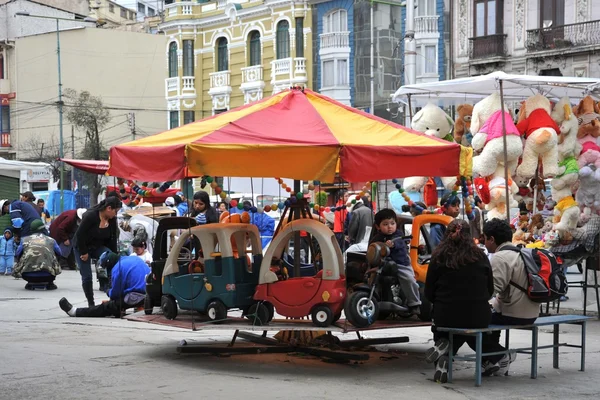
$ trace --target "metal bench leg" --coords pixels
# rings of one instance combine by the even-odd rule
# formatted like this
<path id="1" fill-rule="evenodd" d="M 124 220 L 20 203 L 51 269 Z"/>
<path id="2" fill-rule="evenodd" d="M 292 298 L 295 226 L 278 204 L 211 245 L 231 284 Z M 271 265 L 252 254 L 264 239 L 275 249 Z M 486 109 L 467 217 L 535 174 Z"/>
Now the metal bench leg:
<path id="1" fill-rule="evenodd" d="M 532 331 L 532 349 L 531 356 L 532 354 L 531 367 L 531 372 L 530 376 L 532 380 L 537 378 L 537 366 L 538 344 L 538 328 L 533 326 Z"/>
<path id="2" fill-rule="evenodd" d="M 475 373 L 476 377 L 476 382 L 475 386 L 479 387 L 481 384 L 482 377 L 481 373 L 482 365 L 482 334 L 483 333 L 479 332 L 476 335 L 476 361 L 475 359 L 476 365 Z"/>
<path id="3" fill-rule="evenodd" d="M 594 275 L 596 299 L 597 308 L 599 312 L 598 315 L 600 320 L 600 296 L 598 290 L 599 289 L 598 284 L 598 271 L 594 270 Z"/>
<path id="4" fill-rule="evenodd" d="M 555 323 L 553 333 L 553 368 L 558 369 L 559 367 L 559 325 Z"/>
<path id="5" fill-rule="evenodd" d="M 583 276 L 582 286 L 584 298 L 583 311 L 583 315 L 586 316 L 587 306 L 587 286 L 588 266 L 588 262 L 586 259 L 586 265 L 584 271 L 584 278 Z"/>
<path id="6" fill-rule="evenodd" d="M 508 350 L 510 346 L 509 343 L 510 339 L 509 338 L 509 334 L 510 330 L 508 329 L 506 330 L 505 331 L 505 345 L 504 347 Z"/>
<path id="7" fill-rule="evenodd" d="M 453 350 L 453 333 L 449 331 L 449 351 L 448 372 L 448 383 L 452 383 L 453 360 L 454 355 Z"/>
<path id="8" fill-rule="evenodd" d="M 582 329 L 581 336 L 581 367 L 580 371 L 585 371 L 585 360 L 586 340 L 586 321 L 581 322 L 581 331 Z"/>

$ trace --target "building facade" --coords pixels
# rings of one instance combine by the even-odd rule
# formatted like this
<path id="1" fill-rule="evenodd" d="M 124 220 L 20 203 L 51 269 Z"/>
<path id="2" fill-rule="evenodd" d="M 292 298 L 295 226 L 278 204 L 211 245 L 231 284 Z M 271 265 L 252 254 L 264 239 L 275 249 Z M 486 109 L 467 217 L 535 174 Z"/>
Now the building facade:
<path id="1" fill-rule="evenodd" d="M 122 26 L 122 25 L 133 24 L 137 22 L 137 9 L 130 7 L 120 5 L 118 1 L 106 0 L 90 0 L 90 17 L 97 19 L 99 24 L 109 27 Z M 124 5 L 126 3 L 131 5 L 131 2 L 123 2 Z"/>
<path id="2" fill-rule="evenodd" d="M 454 65 L 456 77 L 484 74 L 496 70 L 517 74 L 592 77 L 600 77 L 600 8 L 595 0 L 459 0 L 454 3 L 453 11 L 456 36 L 453 41 Z"/>
<path id="3" fill-rule="evenodd" d="M 307 1 L 273 0 L 238 1 L 234 3 L 222 0 L 204 2 L 176 1 L 165 5 L 165 21 L 160 27 L 166 36 L 166 62 L 165 94 L 168 110 L 167 127 L 172 128 L 252 102 L 295 85 L 310 86 L 311 80 L 312 49 L 311 8 Z"/>

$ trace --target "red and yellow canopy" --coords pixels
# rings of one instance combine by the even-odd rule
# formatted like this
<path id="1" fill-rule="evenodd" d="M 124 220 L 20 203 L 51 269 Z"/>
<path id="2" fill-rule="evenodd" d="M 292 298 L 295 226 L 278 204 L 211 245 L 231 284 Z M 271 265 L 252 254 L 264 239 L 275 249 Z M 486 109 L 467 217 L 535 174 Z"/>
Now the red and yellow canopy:
<path id="1" fill-rule="evenodd" d="M 292 89 L 230 111 L 149 137 L 115 146 L 110 149 L 110 162 L 109 175 L 138 180 L 166 181 L 205 175 L 241 177 L 259 177 L 278 176 L 295 179 L 333 181 L 337 170 L 343 180 L 355 182 L 413 176 L 439 176 L 470 175 L 472 150 L 412 130 L 352 108 L 309 90 Z"/>

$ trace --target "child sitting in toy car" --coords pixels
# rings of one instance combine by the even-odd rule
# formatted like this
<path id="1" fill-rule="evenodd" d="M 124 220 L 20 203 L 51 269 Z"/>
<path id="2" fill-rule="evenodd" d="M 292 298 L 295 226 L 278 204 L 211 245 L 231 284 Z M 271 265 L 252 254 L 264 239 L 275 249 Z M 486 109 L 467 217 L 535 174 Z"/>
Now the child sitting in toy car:
<path id="1" fill-rule="evenodd" d="M 375 214 L 374 225 L 376 232 L 370 239 L 369 244 L 376 242 L 384 242 L 390 249 L 390 258 L 398 265 L 397 272 L 398 280 L 402 291 L 407 300 L 406 303 L 411 313 L 416 315 L 420 314 L 420 307 L 421 303 L 419 293 L 419 287 L 416 281 L 414 273 L 407 250 L 407 246 L 402 239 L 402 234 L 397 228 L 396 214 L 394 210 L 390 209 L 383 209 Z"/>

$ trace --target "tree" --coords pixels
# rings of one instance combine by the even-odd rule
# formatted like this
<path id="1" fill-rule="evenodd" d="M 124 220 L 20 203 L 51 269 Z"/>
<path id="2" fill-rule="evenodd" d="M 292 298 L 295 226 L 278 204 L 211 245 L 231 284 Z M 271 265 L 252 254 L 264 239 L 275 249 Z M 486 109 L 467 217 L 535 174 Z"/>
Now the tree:
<path id="1" fill-rule="evenodd" d="M 65 104 L 65 118 L 80 131 L 85 132 L 85 145 L 79 156 L 85 159 L 100 160 L 104 160 L 108 158 L 108 151 L 104 145 L 101 134 L 103 129 L 111 120 L 111 116 L 109 111 L 104 105 L 101 97 L 91 95 L 88 91 L 84 91 L 78 92 L 73 89 L 66 89 L 63 96 L 69 102 Z M 90 190 L 90 204 L 95 206 L 97 198 L 101 191 L 101 176 L 93 174 L 85 173 L 84 184 Z"/>

